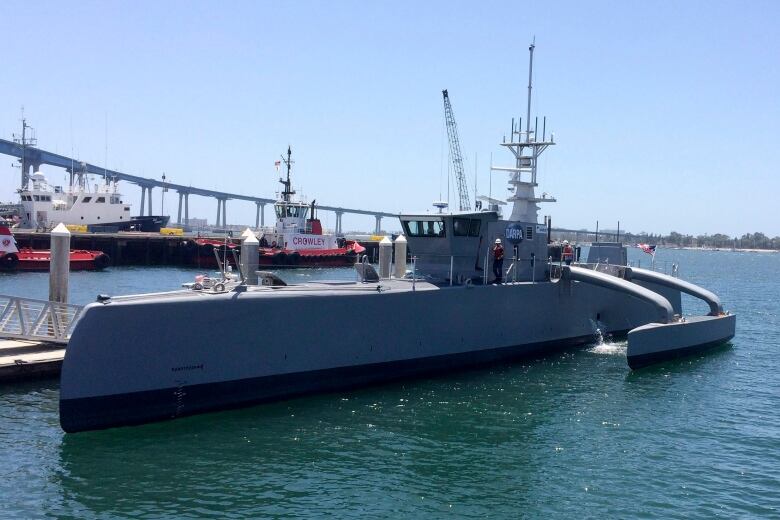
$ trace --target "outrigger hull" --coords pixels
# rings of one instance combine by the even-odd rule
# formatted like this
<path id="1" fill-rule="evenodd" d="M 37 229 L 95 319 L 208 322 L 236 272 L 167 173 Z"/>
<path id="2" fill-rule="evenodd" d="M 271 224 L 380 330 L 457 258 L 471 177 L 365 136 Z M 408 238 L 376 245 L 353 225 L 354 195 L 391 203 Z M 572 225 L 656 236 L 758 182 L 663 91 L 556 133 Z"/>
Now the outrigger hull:
<path id="1" fill-rule="evenodd" d="M 684 320 L 668 324 L 652 323 L 631 330 L 628 334 L 627 361 L 630 368 L 634 370 L 668 360 L 696 354 L 727 342 L 735 336 L 736 315 L 732 314 L 717 316 L 699 316 L 689 317 Z"/>

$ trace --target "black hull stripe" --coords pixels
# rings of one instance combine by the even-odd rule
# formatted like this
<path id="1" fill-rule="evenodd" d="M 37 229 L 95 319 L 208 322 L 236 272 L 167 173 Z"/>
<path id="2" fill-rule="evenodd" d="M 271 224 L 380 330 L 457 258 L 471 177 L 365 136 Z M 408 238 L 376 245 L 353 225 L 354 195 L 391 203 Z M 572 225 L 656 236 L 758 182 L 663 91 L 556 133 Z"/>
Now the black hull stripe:
<path id="1" fill-rule="evenodd" d="M 627 361 L 629 366 L 633 371 L 647 366 L 666 361 L 689 356 L 696 354 L 725 343 L 732 339 L 734 335 L 714 341 L 680 349 L 669 350 L 634 356 L 627 356 Z"/>
<path id="2" fill-rule="evenodd" d="M 375 384 L 456 370 L 542 354 L 546 354 L 591 342 L 594 336 L 588 335 L 573 338 L 479 351 L 416 359 L 253 378 L 115 395 L 60 400 L 60 422 L 63 430 L 70 433 L 74 432 L 132 425 L 175 418 L 204 412 L 243 407 L 260 403 L 286 399 L 319 392 L 346 390 Z"/>

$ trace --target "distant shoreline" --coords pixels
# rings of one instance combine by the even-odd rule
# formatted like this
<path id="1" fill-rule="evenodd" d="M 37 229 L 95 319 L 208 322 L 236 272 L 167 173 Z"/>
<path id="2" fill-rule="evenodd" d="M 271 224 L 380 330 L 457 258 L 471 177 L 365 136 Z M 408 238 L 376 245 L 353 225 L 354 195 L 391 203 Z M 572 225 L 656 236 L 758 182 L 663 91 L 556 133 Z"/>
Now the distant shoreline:
<path id="1" fill-rule="evenodd" d="M 676 247 L 664 246 L 659 245 L 658 248 L 663 249 L 689 250 L 694 251 L 709 251 L 732 252 L 762 253 L 778 253 L 780 251 L 773 249 L 742 248 L 721 248 L 699 247 L 693 247 L 689 246 L 683 247 Z"/>

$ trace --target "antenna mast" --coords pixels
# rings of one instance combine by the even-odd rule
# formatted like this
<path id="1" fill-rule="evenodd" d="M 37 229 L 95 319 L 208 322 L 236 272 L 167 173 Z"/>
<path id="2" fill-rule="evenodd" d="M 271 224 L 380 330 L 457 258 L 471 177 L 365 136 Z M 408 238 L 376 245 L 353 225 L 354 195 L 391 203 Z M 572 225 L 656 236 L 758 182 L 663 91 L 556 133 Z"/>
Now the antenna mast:
<path id="1" fill-rule="evenodd" d="M 527 106 L 526 129 L 526 140 L 529 140 L 530 134 L 530 112 L 531 108 L 532 86 L 533 55 L 535 47 L 535 36 L 533 41 L 529 48 L 530 57 L 529 64 L 529 72 L 528 93 Z"/>
<path id="2" fill-rule="evenodd" d="M 512 130 L 509 141 L 502 142 L 501 146 L 508 148 L 516 159 L 513 167 L 502 167 L 492 166 L 491 160 L 491 170 L 509 173 L 510 196 L 507 201 L 513 203 L 513 210 L 508 220 L 533 223 L 538 222 L 538 203 L 545 202 L 555 202 L 555 198 L 547 196 L 544 192 L 541 197 L 535 196 L 535 189 L 538 185 L 537 180 L 537 170 L 538 158 L 548 146 L 555 144 L 553 134 L 546 140 L 546 117 L 543 121 L 543 135 L 541 140 L 537 137 L 538 125 L 538 117 L 535 121 L 534 131 L 530 128 L 533 69 L 533 56 L 535 45 L 535 39 L 529 47 L 529 73 L 526 124 L 526 130 L 522 132 L 522 120 L 515 128 L 514 119 L 512 123 Z"/>
<path id="3" fill-rule="evenodd" d="M 449 141 L 451 160 L 458 187 L 459 197 L 459 207 L 460 211 L 470 211 L 470 206 L 468 189 L 458 135 L 457 126 L 452 109 L 447 90 L 442 90 L 444 104 L 445 118 Z"/>
<path id="4" fill-rule="evenodd" d="M 287 173 L 286 180 L 280 178 L 279 182 L 283 184 L 285 190 L 282 192 L 283 200 L 286 202 L 290 202 L 291 196 L 297 192 L 291 189 L 291 181 L 290 179 L 291 165 L 293 162 L 291 159 L 291 148 L 288 144 L 287 159 L 282 154 L 281 159 L 285 164 L 287 169 Z"/>

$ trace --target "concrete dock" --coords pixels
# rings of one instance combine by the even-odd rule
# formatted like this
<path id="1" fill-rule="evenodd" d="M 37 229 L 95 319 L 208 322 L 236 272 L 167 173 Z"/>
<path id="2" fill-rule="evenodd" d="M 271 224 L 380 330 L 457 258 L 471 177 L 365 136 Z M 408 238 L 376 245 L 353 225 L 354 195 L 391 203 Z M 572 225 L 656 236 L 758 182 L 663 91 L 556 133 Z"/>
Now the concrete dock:
<path id="1" fill-rule="evenodd" d="M 58 376 L 60 372 L 65 353 L 64 345 L 35 341 L 0 339 L 0 384 L 4 383 Z"/>
<path id="2" fill-rule="evenodd" d="M 210 265 L 213 260 L 211 250 L 206 248 L 200 250 L 193 240 L 200 238 L 224 239 L 224 235 L 205 234 L 200 237 L 190 235 L 172 236 L 144 232 L 91 233 L 71 232 L 71 249 L 100 250 L 108 255 L 112 265 L 145 265 L 192 266 L 201 267 L 204 260 Z M 14 235 L 19 247 L 29 247 L 35 249 L 49 249 L 51 241 L 50 233 L 20 230 L 14 230 Z M 348 239 L 357 239 L 366 249 L 365 253 L 373 263 L 378 260 L 378 245 L 383 236 L 362 235 L 358 237 L 347 236 Z M 240 244 L 240 240 L 238 236 L 228 240 L 236 245 Z"/>

